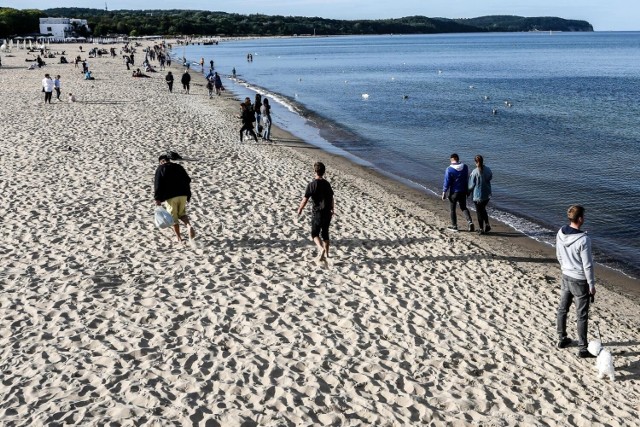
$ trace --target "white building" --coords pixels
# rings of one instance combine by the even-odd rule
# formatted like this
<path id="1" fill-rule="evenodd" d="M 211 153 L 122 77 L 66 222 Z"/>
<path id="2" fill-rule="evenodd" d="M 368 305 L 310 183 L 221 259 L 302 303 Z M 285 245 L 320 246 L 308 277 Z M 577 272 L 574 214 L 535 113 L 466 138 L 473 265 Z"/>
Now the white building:
<path id="1" fill-rule="evenodd" d="M 55 18 L 50 17 L 46 18 L 40 18 L 40 23 L 39 25 L 41 34 L 50 34 L 57 39 L 63 39 L 69 37 L 74 36 L 74 24 L 78 27 L 85 27 L 89 31 L 87 20 L 80 19 L 60 18 Z"/>

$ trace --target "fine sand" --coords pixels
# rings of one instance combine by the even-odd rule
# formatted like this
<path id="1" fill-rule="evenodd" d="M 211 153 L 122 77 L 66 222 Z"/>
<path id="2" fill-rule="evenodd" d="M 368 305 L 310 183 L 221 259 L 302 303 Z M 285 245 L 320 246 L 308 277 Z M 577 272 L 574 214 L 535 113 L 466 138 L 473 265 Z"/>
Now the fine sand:
<path id="1" fill-rule="evenodd" d="M 637 296 L 630 293 L 638 282 L 599 270 L 597 300 L 591 311 L 590 340 L 598 323 L 606 347 L 613 353 L 618 380 L 598 379 L 594 359 L 577 359 L 577 348 L 555 349 L 555 317 L 560 274 L 552 251 L 496 223 L 493 236 L 447 232 L 446 204 L 322 152 L 276 129 L 273 144 L 239 143 L 238 101 L 229 94 L 209 100 L 202 77 L 193 76 L 191 95 L 181 94 L 178 63 L 171 68 L 177 79 L 173 95 L 167 91 L 162 71 L 147 79 L 132 78 L 119 58 L 88 59 L 96 81 L 83 81 L 80 70 L 50 58 L 44 70 L 28 71 L 25 50 L 3 55 L 0 71 L 0 205 L 3 231 L 0 246 L 0 424 L 26 426 L 60 425 L 345 426 L 475 425 L 492 426 L 549 425 L 637 425 L 640 406 L 640 329 Z M 197 232 L 196 246 L 175 244 L 170 232 L 153 226 L 152 183 L 158 155 L 170 148 L 188 159 L 181 162 L 191 176 L 193 197 L 188 210 Z M 294 215 L 316 159 L 324 159 L 336 196 L 337 214 L 332 225 L 332 252 L 327 264 L 314 262 L 315 251 L 309 237 L 309 207 L 299 219 Z M 62 102 L 44 105 L 41 83 L 44 73 L 62 76 Z M 76 45 L 52 46 L 53 51 L 67 50 L 69 60 L 79 53 Z M 568 331 L 575 339 L 575 315 L 571 311 Z M 76 95 L 78 103 L 66 102 L 69 91 Z"/>

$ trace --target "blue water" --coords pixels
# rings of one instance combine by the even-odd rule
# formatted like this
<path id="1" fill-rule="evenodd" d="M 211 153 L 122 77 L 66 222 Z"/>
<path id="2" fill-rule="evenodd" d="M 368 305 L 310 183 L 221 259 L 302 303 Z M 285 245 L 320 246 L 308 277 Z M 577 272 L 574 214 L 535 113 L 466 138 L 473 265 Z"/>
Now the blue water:
<path id="1" fill-rule="evenodd" d="M 214 59 L 216 71 L 227 76 L 235 66 L 239 81 L 227 80 L 226 86 L 243 97 L 257 91 L 272 99 L 274 122 L 322 148 L 342 154 L 438 194 L 450 153 L 456 152 L 472 167 L 474 154 L 482 154 L 494 173 L 491 214 L 540 241 L 553 242 L 556 229 L 565 222 L 566 207 L 577 202 L 587 208 L 585 229 L 591 234 L 597 261 L 637 277 L 640 273 L 640 125 L 640 32 L 623 33 L 534 33 L 259 39 L 220 43 L 216 46 L 192 46 L 174 49 L 173 56 L 185 56 L 192 61 Z M 253 62 L 246 61 L 247 53 L 253 54 Z"/>

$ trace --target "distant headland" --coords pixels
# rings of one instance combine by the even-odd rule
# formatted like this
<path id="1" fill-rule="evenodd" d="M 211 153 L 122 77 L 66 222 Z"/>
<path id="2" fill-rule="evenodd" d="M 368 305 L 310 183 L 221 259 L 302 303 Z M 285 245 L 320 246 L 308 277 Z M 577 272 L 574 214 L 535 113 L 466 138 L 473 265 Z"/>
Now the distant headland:
<path id="1" fill-rule="evenodd" d="M 432 18 L 416 16 L 393 19 L 369 20 L 338 20 L 315 17 L 285 16 L 273 16 L 258 14 L 245 15 L 221 12 L 190 10 L 108 10 L 81 8 L 54 8 L 45 10 L 0 8 L 0 37 L 39 33 L 39 18 L 52 17 L 62 17 L 88 20 L 89 34 L 78 34 L 86 36 L 126 35 L 133 36 L 166 35 L 170 36 L 181 35 L 253 36 L 332 35 L 424 34 L 449 33 L 555 31 L 593 31 L 592 25 L 586 21 L 565 19 L 554 17 L 487 16 L 465 19 Z M 86 29 L 79 28 L 80 33 Z"/>

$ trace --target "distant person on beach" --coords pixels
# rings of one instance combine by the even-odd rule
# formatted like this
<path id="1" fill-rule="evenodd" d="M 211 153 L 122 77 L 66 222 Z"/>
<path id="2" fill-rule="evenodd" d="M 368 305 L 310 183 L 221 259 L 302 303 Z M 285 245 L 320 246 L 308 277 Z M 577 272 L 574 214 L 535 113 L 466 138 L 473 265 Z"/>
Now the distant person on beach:
<path id="1" fill-rule="evenodd" d="M 132 73 L 132 77 L 137 77 L 148 78 L 151 77 L 147 75 L 141 72 L 142 71 L 138 68 Z"/>
<path id="2" fill-rule="evenodd" d="M 54 89 L 56 93 L 57 100 L 60 101 L 61 87 L 61 83 L 60 79 L 61 77 L 60 75 L 56 75 L 56 77 L 54 81 Z"/>
<path id="3" fill-rule="evenodd" d="M 236 78 L 236 71 L 235 66 L 232 71 L 232 76 L 235 80 Z"/>
<path id="4" fill-rule="evenodd" d="M 173 92 L 172 91 L 174 81 L 174 77 L 171 71 L 169 71 L 165 77 L 165 80 L 168 86 L 169 92 Z"/>
<path id="5" fill-rule="evenodd" d="M 471 196 L 476 208 L 478 223 L 478 234 L 487 234 L 491 229 L 487 212 L 486 207 L 491 197 L 491 188 L 492 172 L 490 168 L 484 165 L 484 160 L 482 155 L 475 155 L 475 161 L 476 167 L 472 172 L 469 178 L 468 187 L 468 191 Z"/>
<path id="6" fill-rule="evenodd" d="M 206 87 L 208 91 L 208 95 L 210 99 L 213 97 L 214 89 L 214 85 L 212 79 L 207 79 L 207 82 Z"/>
<path id="7" fill-rule="evenodd" d="M 255 94 L 255 100 L 253 105 L 253 109 L 255 116 L 255 130 L 256 134 L 262 136 L 262 127 L 263 129 L 261 117 L 262 98 L 261 94 Z"/>
<path id="8" fill-rule="evenodd" d="M 68 101 L 69 103 L 73 103 L 76 102 L 76 97 L 71 93 L 69 93 L 68 96 Z"/>
<path id="9" fill-rule="evenodd" d="M 223 87 L 221 79 L 218 73 L 216 72 L 214 72 L 213 81 L 216 93 L 219 97 L 221 94 L 221 92 Z"/>
<path id="10" fill-rule="evenodd" d="M 189 236 L 192 240 L 195 236 L 195 231 L 189 220 L 186 211 L 186 205 L 190 201 L 191 197 L 190 183 L 191 179 L 185 170 L 181 165 L 175 163 L 171 163 L 169 156 L 162 154 L 159 158 L 159 165 L 156 170 L 154 181 L 154 197 L 156 205 L 160 205 L 164 202 L 165 207 L 172 216 L 174 220 L 173 228 L 178 241 L 183 242 L 180 232 L 179 220 L 183 222 L 187 227 Z"/>
<path id="11" fill-rule="evenodd" d="M 330 244 L 329 231 L 331 220 L 334 214 L 335 206 L 334 194 L 330 183 L 324 179 L 325 169 L 325 165 L 319 161 L 314 164 L 315 179 L 307 185 L 304 196 L 296 213 L 300 215 L 310 198 L 313 202 L 311 226 L 311 236 L 318 249 L 318 255 L 315 261 L 322 261 L 329 256 L 329 248 Z"/>
<path id="12" fill-rule="evenodd" d="M 459 205 L 467 221 L 469 231 L 474 231 L 474 225 L 469 211 L 466 206 L 467 188 L 469 175 L 467 166 L 463 163 L 459 161 L 459 156 L 454 152 L 450 157 L 450 166 L 446 169 L 445 174 L 443 187 L 442 200 L 447 199 L 447 193 L 450 204 L 450 214 L 451 224 L 448 228 L 448 230 L 456 232 L 458 231 L 457 223 L 456 206 Z"/>
<path id="13" fill-rule="evenodd" d="M 43 91 L 45 95 L 44 100 L 45 103 L 51 103 L 52 95 L 52 93 L 54 89 L 54 82 L 51 78 L 49 74 L 45 74 L 45 75 L 42 81 Z"/>
<path id="14" fill-rule="evenodd" d="M 263 122 L 263 130 L 262 139 L 271 142 L 270 136 L 271 124 L 271 108 L 269 102 L 266 97 L 263 101 L 261 109 L 261 114 Z"/>
<path id="15" fill-rule="evenodd" d="M 240 142 L 243 143 L 243 136 L 245 131 L 254 138 L 255 142 L 258 142 L 257 137 L 253 129 L 253 123 L 255 119 L 255 116 L 253 112 L 250 108 L 250 100 L 240 104 L 241 108 L 241 112 L 240 117 L 242 122 L 242 126 L 240 130 Z"/>
<path id="16" fill-rule="evenodd" d="M 191 77 L 188 71 L 189 70 L 185 70 L 181 78 L 181 82 L 183 86 L 183 89 L 184 93 L 189 94 Z"/>
<path id="17" fill-rule="evenodd" d="M 591 241 L 586 232 L 581 231 L 581 227 L 584 223 L 584 208 L 578 205 L 574 205 L 568 208 L 567 215 L 570 224 L 564 226 L 558 231 L 556 239 L 556 254 L 562 271 L 561 292 L 557 315 L 558 348 L 565 348 L 571 344 L 572 340 L 568 338 L 566 331 L 567 313 L 571 305 L 575 301 L 576 308 L 578 343 L 578 358 L 596 357 L 587 350 L 588 316 L 590 303 L 596 292 L 593 260 L 591 250 Z"/>

